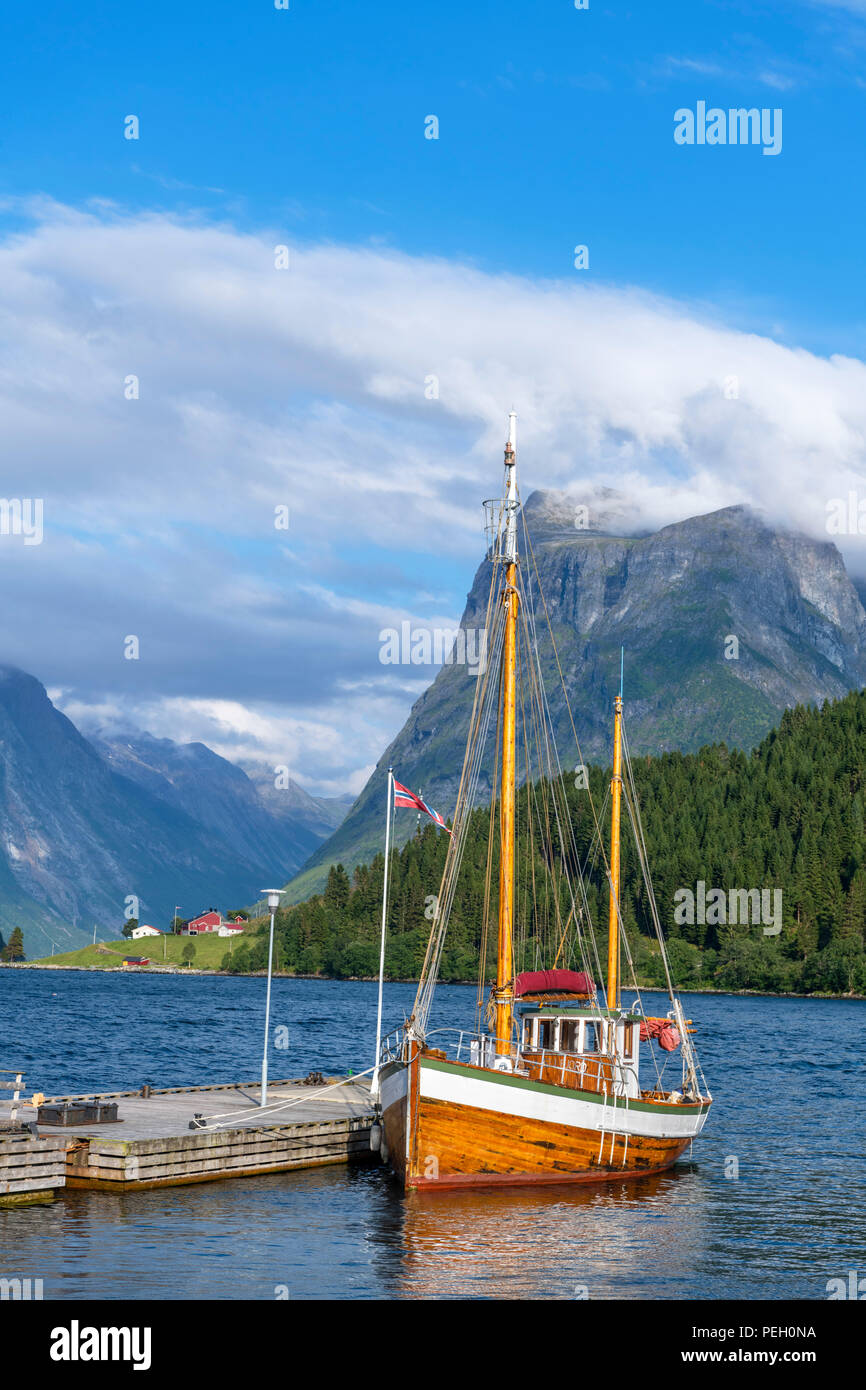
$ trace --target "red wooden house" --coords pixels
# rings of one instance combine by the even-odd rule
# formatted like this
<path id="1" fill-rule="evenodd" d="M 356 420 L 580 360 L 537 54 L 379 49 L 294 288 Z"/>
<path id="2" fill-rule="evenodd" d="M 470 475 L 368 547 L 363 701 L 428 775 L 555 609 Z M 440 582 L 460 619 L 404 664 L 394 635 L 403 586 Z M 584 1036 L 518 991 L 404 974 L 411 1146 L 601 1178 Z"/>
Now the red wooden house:
<path id="1" fill-rule="evenodd" d="M 223 918 L 220 912 L 212 909 L 189 921 L 186 927 L 182 929 L 181 935 L 193 935 L 215 933 L 223 936 L 242 932 L 246 924 L 244 920 L 230 921 Z"/>

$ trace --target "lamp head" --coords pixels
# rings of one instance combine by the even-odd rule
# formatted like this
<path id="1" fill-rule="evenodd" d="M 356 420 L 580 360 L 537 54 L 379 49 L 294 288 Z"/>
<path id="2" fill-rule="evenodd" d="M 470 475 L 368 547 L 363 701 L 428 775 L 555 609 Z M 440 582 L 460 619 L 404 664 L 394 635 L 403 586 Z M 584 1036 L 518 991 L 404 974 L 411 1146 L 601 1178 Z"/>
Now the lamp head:
<path id="1" fill-rule="evenodd" d="M 262 894 L 266 896 L 267 900 L 268 906 L 272 911 L 278 908 L 280 904 L 280 899 L 284 890 L 269 889 L 267 890 L 261 890 Z"/>

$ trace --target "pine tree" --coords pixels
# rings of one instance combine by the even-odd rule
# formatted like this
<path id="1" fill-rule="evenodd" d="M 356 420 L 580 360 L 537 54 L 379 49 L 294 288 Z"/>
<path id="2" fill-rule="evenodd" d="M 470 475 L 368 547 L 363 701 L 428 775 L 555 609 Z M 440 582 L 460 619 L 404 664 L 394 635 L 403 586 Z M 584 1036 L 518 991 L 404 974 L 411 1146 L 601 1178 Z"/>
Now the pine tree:
<path id="1" fill-rule="evenodd" d="M 16 927 L 12 930 L 8 944 L 3 946 L 0 955 L 5 962 L 21 961 L 25 960 L 23 933 L 21 927 Z"/>

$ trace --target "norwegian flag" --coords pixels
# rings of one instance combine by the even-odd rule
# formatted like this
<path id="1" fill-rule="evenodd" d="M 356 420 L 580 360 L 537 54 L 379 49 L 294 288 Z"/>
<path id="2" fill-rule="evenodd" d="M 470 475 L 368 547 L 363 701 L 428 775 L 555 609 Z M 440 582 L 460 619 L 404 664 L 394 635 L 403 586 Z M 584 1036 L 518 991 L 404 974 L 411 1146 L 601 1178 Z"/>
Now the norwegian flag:
<path id="1" fill-rule="evenodd" d="M 394 808 L 415 808 L 429 816 L 436 824 L 451 834 L 442 816 L 427 805 L 422 798 L 394 779 Z"/>

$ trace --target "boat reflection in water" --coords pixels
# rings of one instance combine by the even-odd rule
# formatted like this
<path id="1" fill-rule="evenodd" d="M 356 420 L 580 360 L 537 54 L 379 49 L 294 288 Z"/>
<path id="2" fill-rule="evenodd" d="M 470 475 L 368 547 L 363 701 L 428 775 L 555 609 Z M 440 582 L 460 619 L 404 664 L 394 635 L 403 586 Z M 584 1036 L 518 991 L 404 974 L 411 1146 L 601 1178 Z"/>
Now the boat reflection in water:
<path id="1" fill-rule="evenodd" d="M 404 1195 L 402 1272 L 393 1295 L 400 1298 L 541 1299 L 677 1298 L 680 1278 L 695 1267 L 705 1242 L 701 1215 L 707 1192 L 695 1165 L 684 1163 L 664 1173 L 629 1181 L 592 1186 L 565 1185 L 548 1187 L 468 1189 L 461 1191 L 412 1190 Z"/>

